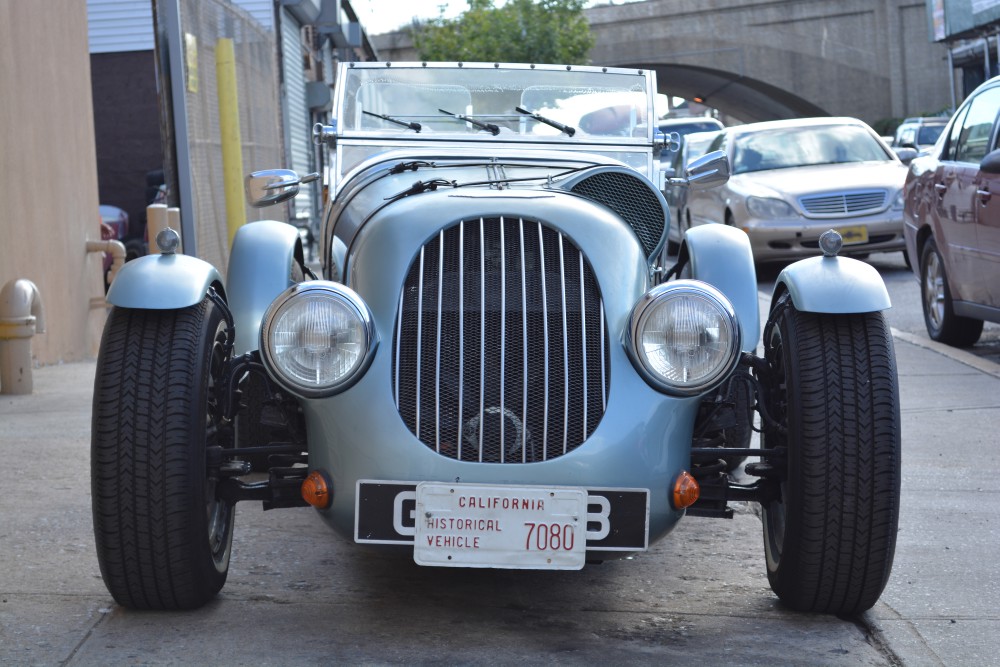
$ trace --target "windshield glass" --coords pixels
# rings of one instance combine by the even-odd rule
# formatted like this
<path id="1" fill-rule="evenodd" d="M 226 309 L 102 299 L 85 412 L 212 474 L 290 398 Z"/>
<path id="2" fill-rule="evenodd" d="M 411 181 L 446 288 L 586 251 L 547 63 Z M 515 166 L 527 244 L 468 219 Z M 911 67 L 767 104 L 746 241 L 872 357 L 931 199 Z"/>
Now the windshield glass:
<path id="1" fill-rule="evenodd" d="M 945 125 L 929 125 L 921 127 L 918 133 L 917 143 L 922 146 L 936 143 L 943 131 Z"/>
<path id="2" fill-rule="evenodd" d="M 861 127 L 850 125 L 830 125 L 793 128 L 785 128 L 756 131 L 737 135 L 734 139 L 732 162 L 734 174 L 817 165 L 892 160 L 890 156 L 870 133 Z"/>
<path id="3" fill-rule="evenodd" d="M 342 111 L 339 115 L 340 131 L 346 136 L 409 138 L 447 138 L 440 135 L 462 135 L 461 139 L 505 140 L 586 141 L 590 138 L 617 138 L 624 143 L 648 139 L 652 135 L 647 123 L 651 96 L 647 91 L 649 78 L 637 73 L 609 72 L 593 69 L 542 69 L 470 66 L 462 67 L 394 67 L 349 68 L 343 80 Z M 561 124 L 573 130 L 560 129 Z"/>

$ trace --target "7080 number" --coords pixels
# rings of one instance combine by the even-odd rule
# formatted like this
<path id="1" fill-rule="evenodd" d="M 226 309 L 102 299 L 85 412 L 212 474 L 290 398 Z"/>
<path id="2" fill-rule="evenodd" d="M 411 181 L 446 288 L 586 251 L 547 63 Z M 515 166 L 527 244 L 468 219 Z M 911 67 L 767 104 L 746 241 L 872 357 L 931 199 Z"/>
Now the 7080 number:
<path id="1" fill-rule="evenodd" d="M 572 551 L 575 543 L 574 524 L 553 524 L 524 522 L 528 529 L 525 545 L 525 550 L 550 551 Z"/>

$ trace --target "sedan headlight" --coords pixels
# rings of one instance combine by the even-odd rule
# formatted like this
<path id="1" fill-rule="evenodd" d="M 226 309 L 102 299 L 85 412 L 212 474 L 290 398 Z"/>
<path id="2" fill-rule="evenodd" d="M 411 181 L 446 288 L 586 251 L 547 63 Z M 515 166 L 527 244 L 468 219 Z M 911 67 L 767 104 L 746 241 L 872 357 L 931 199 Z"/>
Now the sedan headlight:
<path id="1" fill-rule="evenodd" d="M 773 219 L 794 217 L 798 217 L 797 213 L 788 203 L 780 199 L 764 197 L 748 197 L 746 204 L 749 213 L 755 218 L 768 219 Z"/>
<path id="2" fill-rule="evenodd" d="M 694 280 L 681 280 L 661 284 L 642 297 L 632 310 L 626 331 L 626 347 L 635 367 L 654 388 L 670 394 L 688 396 L 704 393 L 718 385 L 737 365 L 741 346 L 741 332 L 734 308 L 723 294 L 708 284 Z"/>
<path id="3" fill-rule="evenodd" d="M 294 394 L 311 398 L 326 396 L 342 391 L 359 379 L 370 363 L 378 341 L 371 314 L 365 302 L 354 292 L 341 284 L 324 281 L 311 281 L 295 285 L 276 298 L 265 314 L 261 331 L 261 349 L 264 364 L 283 387 Z"/>
<path id="4" fill-rule="evenodd" d="M 901 210 L 904 208 L 905 200 L 905 191 L 902 189 L 900 189 L 894 198 L 892 205 L 892 210 Z"/>

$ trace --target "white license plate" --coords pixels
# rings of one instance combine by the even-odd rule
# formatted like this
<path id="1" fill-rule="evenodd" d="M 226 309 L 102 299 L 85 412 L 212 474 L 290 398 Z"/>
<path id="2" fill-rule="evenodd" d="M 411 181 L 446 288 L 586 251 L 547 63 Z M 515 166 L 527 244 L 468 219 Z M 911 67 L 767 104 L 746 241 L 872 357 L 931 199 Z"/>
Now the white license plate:
<path id="1" fill-rule="evenodd" d="M 462 567 L 486 567 L 516 569 L 581 569 L 585 562 L 588 492 L 584 489 L 564 487 L 553 488 L 450 484 L 425 482 L 417 485 L 415 523 L 414 560 L 419 565 Z"/>

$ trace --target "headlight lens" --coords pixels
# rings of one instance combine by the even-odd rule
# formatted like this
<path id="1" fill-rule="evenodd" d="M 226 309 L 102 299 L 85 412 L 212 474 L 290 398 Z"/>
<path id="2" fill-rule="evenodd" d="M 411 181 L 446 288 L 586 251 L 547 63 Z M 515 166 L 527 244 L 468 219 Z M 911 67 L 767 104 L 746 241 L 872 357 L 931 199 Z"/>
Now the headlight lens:
<path id="1" fill-rule="evenodd" d="M 262 330 L 261 350 L 265 364 L 283 386 L 293 393 L 307 397 L 327 396 L 345 389 L 362 375 L 370 362 L 377 342 L 377 338 L 370 312 L 363 300 L 350 289 L 337 283 L 322 281 L 310 281 L 293 286 L 274 301 L 266 313 Z"/>
<path id="2" fill-rule="evenodd" d="M 901 210 L 904 208 L 905 198 L 905 193 L 903 189 L 900 189 L 896 195 L 893 201 L 892 210 Z"/>
<path id="3" fill-rule="evenodd" d="M 749 197 L 746 203 L 748 211 L 753 217 L 765 219 L 774 219 L 781 218 L 798 217 L 796 212 L 788 203 L 782 200 L 774 198 L 756 197 Z"/>
<path id="4" fill-rule="evenodd" d="M 733 307 L 723 294 L 706 283 L 692 280 L 681 280 L 659 285 L 644 296 L 632 310 L 627 331 L 627 347 L 634 364 L 647 381 L 659 390 L 676 395 L 696 395 L 712 389 L 732 371 L 738 361 L 741 347 L 741 332 Z"/>

